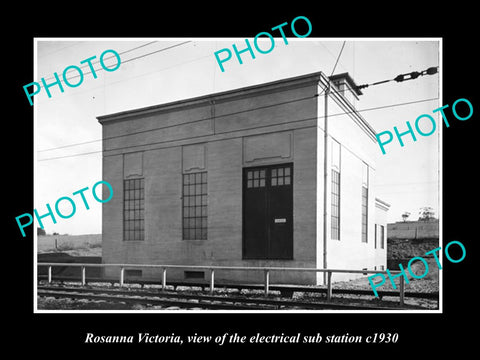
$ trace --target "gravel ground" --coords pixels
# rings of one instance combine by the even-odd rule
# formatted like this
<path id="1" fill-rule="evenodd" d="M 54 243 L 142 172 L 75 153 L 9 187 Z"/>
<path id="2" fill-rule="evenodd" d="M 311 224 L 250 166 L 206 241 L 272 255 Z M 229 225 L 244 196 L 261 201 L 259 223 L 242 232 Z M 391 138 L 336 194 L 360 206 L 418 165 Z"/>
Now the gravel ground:
<path id="1" fill-rule="evenodd" d="M 178 310 L 181 308 L 175 307 L 166 307 L 156 306 L 148 307 L 139 305 L 100 301 L 93 301 L 78 299 L 73 300 L 71 299 L 65 299 L 43 298 L 38 297 L 37 304 L 38 310 L 109 310 Z"/>
<path id="2" fill-rule="evenodd" d="M 169 307 L 137 305 L 99 301 L 45 298 L 38 298 L 37 306 L 39 310 L 175 310 L 179 307 Z M 344 294 L 334 294 L 332 302 L 337 303 L 353 304 L 367 306 L 383 306 L 400 309 L 398 296 L 392 297 L 383 297 L 382 300 L 375 298 L 372 291 L 372 296 L 364 296 Z M 438 301 L 427 299 L 420 299 L 405 297 L 405 309 L 416 309 L 431 310 L 438 308 Z M 406 291 L 438 291 L 438 280 L 427 279 L 413 280 L 406 287 Z M 354 289 L 363 289 L 372 290 L 366 277 L 354 280 L 334 283 L 333 288 Z M 224 289 L 218 288 L 215 293 L 217 295 L 250 296 L 259 297 L 263 297 L 263 290 L 242 290 Z M 310 301 L 315 302 L 326 302 L 325 294 L 296 292 L 292 295 L 294 300 Z M 187 287 L 181 288 L 180 286 L 177 291 L 183 291 L 187 294 L 197 294 L 202 292 L 198 290 L 193 290 Z M 392 286 L 387 279 L 387 283 L 377 289 L 379 290 L 393 290 Z M 280 292 L 272 290 L 270 298 L 280 299 Z M 154 284 L 153 286 L 145 286 L 145 291 L 153 291 L 160 288 Z M 131 285 L 132 290 L 140 290 L 138 286 Z M 200 309 L 190 309 L 193 310 L 202 310 Z"/>
<path id="3" fill-rule="evenodd" d="M 439 283 L 438 278 L 430 278 L 416 279 L 409 276 L 409 283 L 404 283 L 405 287 L 405 291 L 418 292 L 425 292 L 430 293 L 439 291 Z M 338 282 L 333 284 L 333 289 L 337 288 L 348 289 L 365 289 L 373 291 L 367 277 L 358 279 L 342 282 Z M 396 289 L 394 289 L 390 281 L 386 275 L 386 280 L 384 284 L 380 286 L 378 286 L 377 291 L 385 290 L 386 291 L 394 290 L 398 290 L 400 285 L 399 279 L 395 279 Z M 373 280 L 375 284 L 382 278 L 378 277 L 378 280 L 374 279 Z"/>
<path id="4" fill-rule="evenodd" d="M 144 306 L 100 301 L 96 301 L 44 298 L 37 298 L 37 308 L 40 310 L 163 310 L 167 309 L 170 310 L 179 309 L 176 307 Z M 438 270 L 433 259 L 427 259 L 429 268 L 428 274 L 423 279 L 415 279 L 409 275 L 409 283 L 405 285 L 405 291 L 422 292 L 439 292 Z M 381 301 L 374 298 L 372 291 L 372 297 L 360 297 L 356 295 L 352 295 L 334 294 L 334 301 L 338 302 L 349 303 L 353 302 L 357 304 L 370 305 L 379 305 L 384 304 L 385 306 L 398 307 L 399 297 L 384 297 Z M 356 280 L 337 282 L 333 283 L 333 289 L 337 288 L 352 289 L 363 289 L 372 290 L 368 277 L 365 276 Z M 405 306 L 412 308 L 434 309 L 438 307 L 438 302 L 434 300 L 405 298 Z M 101 247 L 86 247 L 62 251 L 73 256 L 101 256 Z M 325 297 L 321 294 L 303 293 L 295 292 L 294 299 L 310 301 L 325 301 Z M 250 295 L 262 296 L 264 291 L 258 290 L 243 290 L 239 292 L 236 290 L 227 290 L 217 289 L 216 293 Z M 422 264 L 417 262 L 413 264 L 412 269 L 418 275 L 422 275 L 425 269 Z M 377 290 L 395 290 L 387 277 L 384 285 L 378 287 Z M 156 286 L 145 286 L 146 289 L 154 289 Z M 280 294 L 272 292 L 272 298 Z M 184 291 L 192 293 L 187 287 Z M 397 289 L 400 282 L 396 279 Z"/>

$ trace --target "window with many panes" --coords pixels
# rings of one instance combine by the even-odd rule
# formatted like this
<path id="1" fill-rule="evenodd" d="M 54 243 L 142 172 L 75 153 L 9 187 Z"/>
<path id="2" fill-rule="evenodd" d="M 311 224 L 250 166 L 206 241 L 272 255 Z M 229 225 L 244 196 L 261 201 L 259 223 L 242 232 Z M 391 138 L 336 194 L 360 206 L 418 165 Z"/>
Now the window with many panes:
<path id="1" fill-rule="evenodd" d="M 385 248 L 385 227 L 382 225 L 380 225 L 380 248 L 383 249 Z"/>
<path id="2" fill-rule="evenodd" d="M 262 170 L 251 170 L 247 172 L 247 188 L 258 188 L 265 187 L 265 178 L 266 176 L 265 169 L 260 169 Z"/>
<path id="3" fill-rule="evenodd" d="M 375 224 L 375 242 L 374 247 L 375 249 L 379 248 L 384 249 L 385 244 L 384 243 L 385 232 L 385 228 L 383 225 Z"/>
<path id="4" fill-rule="evenodd" d="M 367 242 L 368 220 L 368 188 L 362 186 L 362 242 Z"/>
<path id="5" fill-rule="evenodd" d="M 284 166 L 286 167 L 281 167 L 269 169 L 270 186 L 277 187 L 275 186 L 291 185 L 291 166 Z M 256 169 L 252 170 L 247 170 L 247 188 L 262 188 L 266 186 L 266 169 Z"/>
<path id="6" fill-rule="evenodd" d="M 183 191 L 182 195 L 183 203 L 183 222 L 182 227 L 184 240 L 207 240 L 207 172 L 198 172 L 196 173 L 183 174 Z"/>
<path id="7" fill-rule="evenodd" d="M 271 170 L 271 185 L 274 186 L 290 185 L 291 183 L 291 178 L 290 173 L 291 169 L 290 167 L 286 167 L 284 168 L 275 168 Z"/>
<path id="8" fill-rule="evenodd" d="M 331 238 L 335 240 L 340 240 L 340 174 L 337 170 L 332 170 L 331 198 Z"/>
<path id="9" fill-rule="evenodd" d="M 124 241 L 139 240 L 144 240 L 144 178 L 140 179 L 130 179 L 124 180 L 124 234 Z"/>
<path id="10" fill-rule="evenodd" d="M 331 175 L 331 239 L 336 240 L 340 240 L 340 171 L 341 147 L 339 143 L 332 138 L 331 147 L 331 168 L 332 166 Z"/>
<path id="11" fill-rule="evenodd" d="M 243 259 L 293 259 L 293 164 L 286 164 L 266 165 L 243 169 L 242 224 L 243 228 L 242 255 Z"/>
<path id="12" fill-rule="evenodd" d="M 368 240 L 368 165 L 364 163 L 362 165 L 362 195 L 361 210 L 362 232 L 361 241 L 366 243 Z"/>

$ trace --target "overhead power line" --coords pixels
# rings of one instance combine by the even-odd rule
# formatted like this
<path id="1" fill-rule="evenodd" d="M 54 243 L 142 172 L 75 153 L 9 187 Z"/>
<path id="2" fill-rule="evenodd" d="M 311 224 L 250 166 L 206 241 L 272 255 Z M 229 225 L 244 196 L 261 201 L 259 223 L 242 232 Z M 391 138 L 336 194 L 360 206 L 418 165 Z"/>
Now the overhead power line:
<path id="1" fill-rule="evenodd" d="M 436 100 L 438 100 L 438 97 L 432 98 L 400 103 L 363 109 L 352 111 L 338 113 L 328 115 L 331 117 L 345 115 L 355 112 L 363 112 L 400 106 Z M 131 133 L 108 137 L 104 139 L 93 140 L 88 142 L 92 142 L 130 136 L 141 133 L 189 124 L 213 119 L 213 117 L 208 117 L 206 118 L 201 118 L 180 124 L 167 125 L 162 127 L 149 129 Z M 104 150 L 102 150 L 87 152 L 39 159 L 38 162 L 73 157 L 100 153 Z M 288 121 L 283 123 L 278 123 L 258 126 L 257 128 L 274 126 L 311 120 L 320 119 L 324 116 L 316 116 L 314 117 L 297 119 Z M 182 138 L 183 139 L 166 140 L 157 142 L 138 145 L 124 146 L 111 149 L 107 150 L 119 150 L 152 145 L 157 145 L 162 143 L 182 140 L 186 140 Z M 270 105 L 268 107 L 299 101 L 306 100 L 312 96 L 302 98 Z M 258 107 L 260 108 L 255 108 L 222 115 L 225 116 L 254 110 L 265 107 Z M 67 145 L 59 147 L 60 148 L 88 143 L 87 141 L 82 143 Z M 233 130 L 220 133 L 218 134 L 222 134 L 238 130 Z M 207 135 L 202 135 L 199 137 L 203 137 Z M 56 148 L 48 149 L 49 150 L 53 150 Z M 219 115 L 214 118 L 220 117 Z"/>
<path id="2" fill-rule="evenodd" d="M 346 41 L 344 41 L 338 55 L 334 66 L 331 73 L 330 77 L 332 76 L 335 71 L 336 68 L 342 53 L 346 43 Z"/>
<path id="3" fill-rule="evenodd" d="M 50 151 L 93 143 L 108 140 L 130 136 L 153 131 L 166 129 L 179 126 L 179 124 L 171 124 L 132 132 L 125 134 L 109 136 L 104 138 L 63 145 L 45 149 L 37 150 L 37 153 Z M 232 112 L 227 113 L 220 115 L 216 115 L 213 117 L 200 117 L 181 124 L 191 124 L 208 120 L 240 114 L 257 110 L 264 109 L 311 99 L 313 96 L 307 96 L 299 98 L 266 105 Z M 394 104 L 392 105 L 388 105 L 371 108 L 355 110 L 357 112 L 361 112 L 397 106 Z M 406 105 L 418 102 L 428 101 L 438 99 L 436 98 L 402 103 L 399 105 Z M 347 114 L 352 112 L 345 112 L 340 114 L 332 114 L 329 116 L 337 116 L 343 114 Z M 337 92 L 333 87 L 331 91 Z M 324 89 L 321 94 L 323 94 Z"/>
<path id="4" fill-rule="evenodd" d="M 400 82 L 402 82 L 408 80 L 412 80 L 416 79 L 421 76 L 428 75 L 432 75 L 437 73 L 438 71 L 438 66 L 434 67 L 431 67 L 425 70 L 418 72 L 419 71 L 414 71 L 409 73 L 401 74 L 392 79 L 384 80 L 368 84 L 360 85 L 355 88 L 359 90 L 371 86 L 378 85 L 393 81 Z"/>
<path id="5" fill-rule="evenodd" d="M 136 50 L 140 48 L 148 46 L 152 44 L 156 43 L 156 41 L 152 41 L 147 43 L 118 53 L 118 55 L 122 55 L 129 52 Z M 91 65 L 87 65 L 79 66 L 80 69 L 85 69 Z M 47 81 L 55 79 L 55 78 L 56 77 L 52 76 L 50 77 L 45 79 L 45 81 Z M 116 57 L 114 54 L 113 56 L 107 57 L 103 60 L 108 60 Z M 92 65 L 100 63 L 100 59 L 92 62 Z M 81 75 L 77 75 L 75 76 L 71 76 L 70 79 L 72 79 L 80 76 Z M 95 70 L 98 70 L 96 71 L 102 70 L 101 68 Z M 85 73 L 88 74 L 92 72 L 90 72 Z"/>
<path id="6" fill-rule="evenodd" d="M 152 70 L 142 73 L 138 75 L 126 77 L 121 78 L 120 80 L 110 81 L 108 85 L 114 85 L 119 83 L 131 81 L 134 79 L 149 76 L 155 74 L 177 67 L 203 60 L 212 56 L 209 54 L 200 57 L 185 61 L 176 63 L 176 64 Z M 78 90 L 74 92 L 66 93 L 62 93 L 62 99 L 65 99 L 71 97 L 80 95 L 91 91 L 100 89 L 105 87 L 105 84 L 99 85 L 82 90 Z M 44 86 L 41 83 L 40 86 Z M 59 79 L 62 81 L 64 79 Z"/>
<path id="7" fill-rule="evenodd" d="M 332 77 L 334 73 L 339 61 L 344 48 L 346 43 L 346 41 L 344 41 L 338 55 L 337 56 L 335 63 L 331 72 L 330 77 Z M 326 86 L 318 96 L 320 96 L 324 94 L 327 89 L 331 91 L 332 90 L 330 86 Z M 325 46 L 324 46 L 327 51 L 331 52 Z M 333 57 L 333 54 L 332 55 Z"/>
<path id="8" fill-rule="evenodd" d="M 192 42 L 193 41 L 186 41 L 181 43 L 176 44 L 154 51 L 144 54 L 139 55 L 125 60 L 121 60 L 121 64 L 123 64 L 139 59 L 161 52 Z M 156 42 L 154 41 L 122 52 L 118 54 L 120 55 L 126 53 L 151 44 Z M 78 74 L 79 75 L 70 76 L 68 80 L 71 80 L 81 76 L 87 75 L 92 73 L 92 71 L 83 72 L 82 70 L 82 75 Z M 104 70 L 100 67 L 101 68 L 95 69 L 94 68 L 95 72 Z M 44 80 L 47 81 L 55 78 L 56 77 L 51 77 Z M 85 65 L 81 67 L 81 69 L 91 66 L 89 65 Z M 112 58 L 116 56 L 112 56 L 104 59 L 107 60 Z M 97 64 L 101 61 L 96 61 L 92 64 Z M 43 87 L 43 84 L 39 84 L 40 87 Z M 60 79 L 61 82 L 64 79 Z"/>
<path id="9" fill-rule="evenodd" d="M 311 95 L 304 97 L 266 105 L 253 108 L 246 109 L 214 116 L 215 117 L 200 117 L 196 119 L 185 122 L 181 124 L 175 124 L 165 125 L 158 127 L 132 132 L 125 134 L 111 136 L 100 139 L 87 141 L 73 144 L 69 144 L 53 148 L 46 149 L 37 151 L 37 153 L 42 152 L 60 149 L 73 146 L 82 145 L 95 142 L 108 140 L 139 134 L 153 131 L 157 130 L 161 130 L 181 126 L 179 125 L 191 124 L 208 120 L 221 118 L 224 117 L 241 114 L 247 112 L 274 107 L 287 104 L 305 100 L 312 99 Z"/>

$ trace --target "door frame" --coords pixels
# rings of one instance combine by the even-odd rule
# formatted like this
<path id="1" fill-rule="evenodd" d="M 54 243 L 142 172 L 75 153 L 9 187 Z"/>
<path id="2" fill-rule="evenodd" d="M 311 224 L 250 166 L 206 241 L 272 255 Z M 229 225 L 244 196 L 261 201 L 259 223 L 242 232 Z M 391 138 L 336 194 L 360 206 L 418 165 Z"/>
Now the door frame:
<path id="1" fill-rule="evenodd" d="M 258 165 L 242 167 L 242 260 L 286 260 L 286 261 L 294 259 L 294 240 L 293 227 L 294 191 L 293 187 L 294 181 L 294 162 L 288 162 L 286 163 L 279 163 L 264 165 Z M 291 210 L 292 220 L 292 242 L 291 257 L 287 258 L 268 258 L 268 253 L 266 258 L 258 257 L 245 257 L 245 248 L 246 244 L 245 239 L 245 222 L 246 220 L 245 207 L 247 184 L 247 171 L 266 169 L 265 184 L 266 182 L 265 188 L 269 188 L 272 186 L 268 183 L 271 179 L 271 169 L 284 166 L 283 167 L 289 166 L 291 170 L 291 185 L 290 183 L 292 194 L 292 206 Z M 270 193 L 267 189 L 267 197 L 269 200 Z M 270 224 L 264 224 L 268 227 Z M 270 242 L 270 239 L 265 240 Z M 267 199 L 267 206 L 269 202 Z M 269 232 L 267 236 L 270 236 Z"/>

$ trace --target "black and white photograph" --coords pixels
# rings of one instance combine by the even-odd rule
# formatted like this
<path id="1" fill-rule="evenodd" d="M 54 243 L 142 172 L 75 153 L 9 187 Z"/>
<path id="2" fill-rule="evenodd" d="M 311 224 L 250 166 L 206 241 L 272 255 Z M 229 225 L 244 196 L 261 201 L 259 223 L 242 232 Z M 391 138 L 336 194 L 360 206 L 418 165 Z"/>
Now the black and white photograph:
<path id="1" fill-rule="evenodd" d="M 374 31 L 353 33 L 330 28 L 323 33 L 318 14 L 288 11 L 249 23 L 235 20 L 235 29 L 191 32 L 185 29 L 147 32 L 66 32 L 36 31 L 22 39 L 28 71 L 15 81 L 15 105 L 30 116 L 31 135 L 23 136 L 15 166 L 25 171 L 15 190 L 26 202 L 13 201 L 7 219 L 22 258 L 19 310 L 34 322 L 38 340 L 57 336 L 58 341 L 90 351 L 126 348 L 133 345 L 150 349 L 206 349 L 222 351 L 228 348 L 351 349 L 396 349 L 410 346 L 422 336 L 429 341 L 452 338 L 457 345 L 467 331 L 455 332 L 469 308 L 474 281 L 469 275 L 474 255 L 472 231 L 475 193 L 468 189 L 474 178 L 473 125 L 476 121 L 476 99 L 469 87 L 474 80 L 471 58 L 459 68 L 460 39 L 441 31 Z"/>
<path id="2" fill-rule="evenodd" d="M 327 39 L 302 37 L 276 38 L 267 34 L 253 40 L 233 38 L 228 40 L 202 39 L 37 39 L 37 77 L 63 69 L 61 79 L 45 75 L 34 97 L 37 129 L 36 195 L 38 310 L 280 310 L 370 310 L 405 311 L 440 310 L 439 268 L 432 253 L 412 262 L 408 261 L 442 245 L 439 238 L 441 131 L 435 131 L 441 120 L 440 108 L 441 39 Z M 308 33 L 312 23 L 306 18 L 298 18 L 293 24 L 303 22 Z"/>

